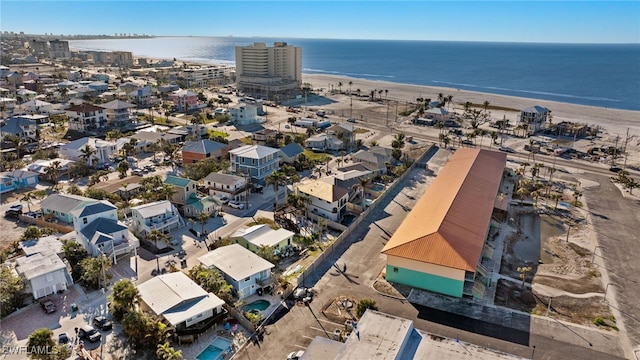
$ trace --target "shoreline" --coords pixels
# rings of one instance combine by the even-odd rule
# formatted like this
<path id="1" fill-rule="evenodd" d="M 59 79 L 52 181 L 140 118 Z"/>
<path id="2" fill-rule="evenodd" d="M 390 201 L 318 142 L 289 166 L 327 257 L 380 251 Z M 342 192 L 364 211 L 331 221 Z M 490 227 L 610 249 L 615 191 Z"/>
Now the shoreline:
<path id="1" fill-rule="evenodd" d="M 478 104 L 489 101 L 491 105 L 519 109 L 524 109 L 536 105 L 544 106 L 552 111 L 553 122 L 569 121 L 599 126 L 609 133 L 624 134 L 629 129 L 630 133 L 640 133 L 640 111 L 617 109 L 575 104 L 555 101 L 480 92 L 443 87 L 407 84 L 381 80 L 371 80 L 338 75 L 320 74 L 306 74 L 302 74 L 303 82 L 311 83 L 314 89 L 321 88 L 327 90 L 331 83 L 336 89 L 338 82 L 342 82 L 342 91 L 348 94 L 350 81 L 353 83 L 351 87 L 353 93 L 359 88 L 362 95 L 368 95 L 373 90 L 388 89 L 387 97 L 389 100 L 415 102 L 417 97 L 428 98 L 436 101 L 439 93 L 453 96 L 454 109 L 461 109 L 463 105 L 467 101 Z M 491 111 L 493 115 L 504 112 L 514 123 L 518 118 L 509 117 L 509 111 Z M 385 92 L 381 97 L 385 98 Z"/>
<path id="2" fill-rule="evenodd" d="M 353 93 L 359 88 L 362 95 L 367 95 L 373 90 L 388 89 L 387 99 L 392 101 L 413 102 L 419 97 L 437 100 L 438 94 L 453 95 L 453 110 L 461 110 L 463 105 L 467 101 L 478 104 L 488 101 L 492 105 L 509 108 L 523 109 L 536 105 L 543 106 L 551 110 L 554 124 L 564 121 L 580 123 L 600 127 L 604 133 L 623 135 L 629 130 L 630 135 L 640 135 L 640 111 L 611 108 L 576 104 L 564 102 L 473 91 L 446 87 L 408 84 L 383 80 L 372 80 L 340 75 L 324 74 L 312 74 L 302 73 L 302 83 L 309 82 L 314 89 L 323 89 L 327 91 L 330 83 L 336 88 L 339 81 L 343 83 L 342 90 L 345 94 L 349 91 L 349 81 L 353 83 L 351 87 Z M 511 111 L 491 110 L 493 120 L 506 115 L 514 124 L 517 120 L 517 113 Z M 176 61 L 196 66 L 229 65 L 225 63 L 217 62 L 208 63 L 177 58 Z M 168 59 L 143 56 L 134 56 L 135 59 L 162 60 Z"/>

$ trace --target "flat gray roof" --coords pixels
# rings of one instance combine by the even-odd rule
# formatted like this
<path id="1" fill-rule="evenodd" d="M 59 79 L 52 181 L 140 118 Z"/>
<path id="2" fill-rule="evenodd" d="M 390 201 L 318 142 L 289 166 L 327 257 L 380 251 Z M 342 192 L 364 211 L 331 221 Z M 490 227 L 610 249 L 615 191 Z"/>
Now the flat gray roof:
<path id="1" fill-rule="evenodd" d="M 237 281 L 241 280 L 265 270 L 268 270 L 274 267 L 274 265 L 238 244 L 231 244 L 233 245 L 224 246 L 211 251 L 200 257 L 198 259 L 205 267 L 215 267 Z"/>

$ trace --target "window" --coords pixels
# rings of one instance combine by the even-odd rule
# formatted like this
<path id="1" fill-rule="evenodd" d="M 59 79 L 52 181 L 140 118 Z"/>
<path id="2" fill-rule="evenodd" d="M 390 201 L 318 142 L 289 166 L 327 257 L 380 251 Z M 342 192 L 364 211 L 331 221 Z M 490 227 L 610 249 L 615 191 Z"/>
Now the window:
<path id="1" fill-rule="evenodd" d="M 399 269 L 396 267 L 394 267 L 393 270 L 394 273 L 398 273 Z"/>
<path id="2" fill-rule="evenodd" d="M 53 280 L 53 274 L 49 273 L 47 273 L 46 276 L 46 281 L 48 282 L 52 282 Z"/>
<path id="3" fill-rule="evenodd" d="M 248 277 L 244 279 L 245 282 L 249 282 L 250 281 L 250 277 Z"/>
<path id="4" fill-rule="evenodd" d="M 83 224 L 87 224 L 88 223 L 88 219 L 86 218 L 87 217 L 83 218 Z"/>

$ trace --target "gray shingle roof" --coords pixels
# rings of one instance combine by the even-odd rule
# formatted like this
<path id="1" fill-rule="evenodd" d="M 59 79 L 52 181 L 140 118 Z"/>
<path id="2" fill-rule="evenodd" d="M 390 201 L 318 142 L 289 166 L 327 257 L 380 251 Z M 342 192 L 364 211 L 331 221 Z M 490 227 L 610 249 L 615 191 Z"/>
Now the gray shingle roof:
<path id="1" fill-rule="evenodd" d="M 203 179 L 205 180 L 214 183 L 226 185 L 232 185 L 243 179 L 243 177 L 237 176 L 235 175 L 212 172 Z"/>
<path id="2" fill-rule="evenodd" d="M 93 239 L 97 232 L 106 235 L 113 234 L 113 233 L 127 229 L 128 228 L 118 223 L 116 220 L 104 218 L 99 218 L 90 223 L 86 227 L 81 230 L 82 235 L 83 235 L 88 239 Z M 105 241 L 109 241 L 113 239 L 108 237 L 103 239 Z M 101 242 L 99 237 L 99 240 L 96 244 Z"/>
<path id="3" fill-rule="evenodd" d="M 182 151 L 192 152 L 202 154 L 209 154 L 223 149 L 227 147 L 227 144 L 220 143 L 212 140 L 205 139 L 205 140 L 196 141 L 192 142 L 186 142 L 182 149 Z"/>
<path id="4" fill-rule="evenodd" d="M 44 253 L 39 253 L 28 256 L 21 257 L 16 259 L 16 271 L 24 276 L 28 280 L 30 280 L 54 271 L 66 268 L 66 266 L 62 260 L 54 253 L 50 252 L 46 252 Z"/>
<path id="5" fill-rule="evenodd" d="M 101 213 L 112 210 L 116 210 L 118 208 L 106 201 L 101 201 L 96 203 L 87 205 L 79 211 L 77 211 L 77 217 L 84 217 Z"/>
<path id="6" fill-rule="evenodd" d="M 60 213 L 65 214 L 73 210 L 77 206 L 83 202 L 87 202 L 94 203 L 99 201 L 97 200 L 81 196 L 74 195 L 68 194 L 53 194 L 41 201 L 41 208 L 53 211 L 57 211 Z"/>
<path id="7" fill-rule="evenodd" d="M 260 145 L 246 145 L 239 148 L 231 150 L 230 153 L 240 157 L 256 159 L 266 158 L 267 156 L 278 152 L 280 150 L 269 147 Z"/>
<path id="8" fill-rule="evenodd" d="M 541 106 L 537 106 L 537 105 L 522 110 L 522 112 L 535 113 L 544 113 L 550 111 L 546 108 Z"/>
<path id="9" fill-rule="evenodd" d="M 17 117 L 13 117 L 5 120 L 4 125 L 0 127 L 0 131 L 6 133 L 17 135 L 22 134 L 22 127 L 35 126 L 36 122 L 28 119 Z"/>
<path id="10" fill-rule="evenodd" d="M 125 109 L 134 108 L 137 106 L 130 103 L 125 102 L 118 99 L 117 99 L 110 102 L 100 105 L 106 109 Z"/>
<path id="11" fill-rule="evenodd" d="M 274 267 L 274 265 L 238 244 L 234 244 L 226 246 L 220 247 L 201 256 L 198 259 L 205 267 L 215 267 L 235 280 L 239 281 L 265 270 L 268 270 Z"/>
<path id="12" fill-rule="evenodd" d="M 304 149 L 298 144 L 294 142 L 293 142 L 289 144 L 279 149 L 279 150 L 289 158 L 292 158 L 304 152 Z"/>

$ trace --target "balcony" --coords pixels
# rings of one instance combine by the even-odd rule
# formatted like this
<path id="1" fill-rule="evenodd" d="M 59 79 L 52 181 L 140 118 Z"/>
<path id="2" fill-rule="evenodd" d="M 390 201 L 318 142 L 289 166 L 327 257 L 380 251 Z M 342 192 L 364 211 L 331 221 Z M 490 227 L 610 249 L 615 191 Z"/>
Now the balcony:
<path id="1" fill-rule="evenodd" d="M 267 278 L 261 279 L 256 279 L 256 284 L 260 285 L 261 287 L 265 287 L 271 285 L 275 282 L 275 278 L 272 273 Z"/>
<path id="2" fill-rule="evenodd" d="M 180 220 L 178 216 L 174 216 L 174 217 L 166 219 L 161 221 L 145 222 L 144 226 L 150 230 L 148 231 L 156 230 L 160 230 L 171 225 L 177 224 Z"/>

